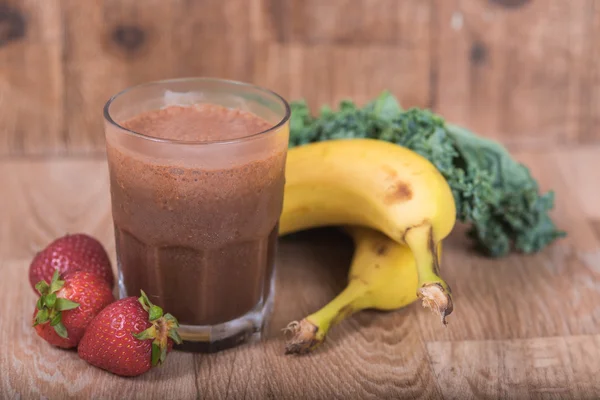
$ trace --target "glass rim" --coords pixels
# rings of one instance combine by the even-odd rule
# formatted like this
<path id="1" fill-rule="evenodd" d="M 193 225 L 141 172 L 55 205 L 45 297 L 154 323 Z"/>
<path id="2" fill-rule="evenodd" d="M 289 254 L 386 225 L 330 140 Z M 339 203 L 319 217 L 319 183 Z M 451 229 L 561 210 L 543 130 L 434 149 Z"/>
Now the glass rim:
<path id="1" fill-rule="evenodd" d="M 249 83 L 240 81 L 219 78 L 207 77 L 185 77 L 181 78 L 174 78 L 150 81 L 128 87 L 113 95 L 105 104 L 103 108 L 103 114 L 104 118 L 108 123 L 130 135 L 155 142 L 174 144 L 200 146 L 198 145 L 231 144 L 247 141 L 278 130 L 289 121 L 291 114 L 291 109 L 287 100 L 277 93 L 264 87 Z M 123 95 L 140 88 L 150 86 L 180 82 L 193 81 L 223 83 L 235 86 L 250 88 L 271 96 L 273 96 L 283 104 L 285 111 L 283 118 L 277 123 L 267 129 L 245 136 L 233 139 L 217 139 L 205 141 L 189 141 L 173 139 L 160 138 L 139 132 L 126 128 L 114 120 L 110 112 L 110 107 L 114 101 Z"/>

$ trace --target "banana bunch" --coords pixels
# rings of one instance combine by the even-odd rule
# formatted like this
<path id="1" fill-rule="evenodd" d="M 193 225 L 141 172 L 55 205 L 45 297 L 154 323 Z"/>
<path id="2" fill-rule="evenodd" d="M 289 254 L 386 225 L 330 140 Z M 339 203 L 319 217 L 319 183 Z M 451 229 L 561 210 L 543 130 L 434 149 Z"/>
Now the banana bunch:
<path id="1" fill-rule="evenodd" d="M 415 260 L 409 248 L 395 242 L 381 233 L 369 228 L 350 226 L 343 229 L 353 238 L 355 249 L 348 276 L 348 284 L 342 292 L 323 308 L 299 321 L 293 321 L 285 329 L 293 333 L 293 338 L 286 344 L 286 354 L 303 354 L 311 351 L 323 342 L 330 328 L 356 312 L 366 309 L 375 309 L 385 311 L 394 310 L 412 303 L 417 299 L 418 279 Z M 441 258 L 441 243 L 438 244 L 438 254 Z"/>
<path id="2" fill-rule="evenodd" d="M 427 159 L 408 149 L 388 142 L 371 139 L 347 139 L 317 142 L 289 149 L 286 165 L 286 179 L 283 210 L 280 221 L 280 235 L 323 226 L 344 226 L 355 242 L 355 253 L 350 271 L 348 287 L 327 306 L 299 322 L 292 322 L 286 329 L 294 334 L 286 349 L 286 353 L 301 353 L 309 351 L 321 343 L 330 327 L 356 311 L 367 308 L 389 310 L 402 307 L 420 298 L 424 305 L 439 315 L 443 324 L 453 309 L 451 290 L 440 276 L 439 267 L 441 242 L 453 229 L 456 219 L 456 210 L 453 195 L 445 179 Z"/>

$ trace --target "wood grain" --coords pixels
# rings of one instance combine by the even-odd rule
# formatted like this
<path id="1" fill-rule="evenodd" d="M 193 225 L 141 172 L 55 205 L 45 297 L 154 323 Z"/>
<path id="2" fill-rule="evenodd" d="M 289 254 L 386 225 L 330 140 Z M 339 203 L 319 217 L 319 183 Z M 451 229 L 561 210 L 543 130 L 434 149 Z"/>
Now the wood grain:
<path id="1" fill-rule="evenodd" d="M 600 194 L 600 187 L 595 183 L 600 181 L 600 170 L 595 167 L 600 146 L 596 145 L 588 145 L 554 153 L 561 173 L 565 177 L 565 181 L 570 192 L 576 195 L 577 199 L 577 204 L 588 218 L 595 220 L 600 220 L 600 208 L 596 200 Z"/>
<path id="2" fill-rule="evenodd" d="M 68 141 L 67 146 L 70 152 L 85 153 L 104 150 L 104 143 L 102 109 L 106 101 L 113 95 L 129 86 L 147 81 L 167 78 L 173 75 L 173 60 L 171 27 L 174 22 L 173 7 L 171 2 L 152 0 L 143 2 L 106 0 L 86 3 L 75 0 L 63 1 L 67 46 L 67 52 L 64 62 L 67 75 L 66 84 L 66 102 L 65 106 L 68 111 Z"/>
<path id="3" fill-rule="evenodd" d="M 252 81 L 253 69 L 253 60 L 256 50 L 253 33 L 253 29 L 257 29 L 253 24 L 253 19 L 256 14 L 259 3 L 255 0 L 233 0 L 225 2 L 218 0 L 207 0 L 203 1 L 175 1 L 171 2 L 174 9 L 174 18 L 170 27 L 173 37 L 171 45 L 173 54 L 174 76 L 208 76 L 245 81 Z"/>
<path id="4" fill-rule="evenodd" d="M 9 154 L 22 154 L 61 153 L 65 147 L 63 135 L 65 131 L 64 108 L 64 83 L 65 75 L 61 65 L 65 45 L 62 40 L 60 2 L 56 0 L 39 1 L 35 0 L 10 0 L 0 2 L 0 155 Z"/>
<path id="5" fill-rule="evenodd" d="M 175 77 L 206 75 L 254 82 L 276 90 L 291 99 L 306 98 L 313 107 L 347 98 L 363 103 L 386 89 L 393 90 L 405 105 L 428 105 L 430 57 L 430 4 L 422 1 L 392 2 L 363 1 L 350 7 L 344 0 L 333 1 L 326 9 L 337 16 L 332 23 L 325 23 L 329 18 L 314 1 L 315 8 L 296 1 L 280 5 L 263 0 L 221 2 L 217 1 L 187 2 L 178 0 L 138 2 L 105 0 L 86 4 L 73 0 L 64 0 L 61 5 L 65 35 L 56 43 L 63 50 L 59 63 L 60 75 L 51 82 L 60 89 L 61 101 L 53 103 L 54 109 L 43 108 L 53 117 L 65 114 L 64 129 L 46 132 L 45 140 L 53 140 L 56 146 L 40 145 L 29 127 L 16 136 L 26 143 L 22 146 L 10 139 L 7 131 L 2 136 L 6 142 L 0 154 L 36 154 L 36 145 L 45 153 L 87 154 L 104 151 L 101 110 L 109 96 L 131 85 L 151 80 Z M 361 25 L 357 32 L 346 20 L 346 10 L 351 10 Z M 31 85 L 24 91 L 35 100 L 41 95 L 38 87 Z M 9 71 L 22 71 L 22 61 L 16 60 L 6 64 Z M 47 62 L 28 66 L 32 71 L 47 70 Z M 352 37 L 365 37 L 356 45 L 352 45 Z M 291 14 L 283 13 L 289 6 L 295 11 Z M 308 28 L 304 28 L 303 16 L 308 19 Z M 21 121 L 36 120 L 40 118 L 22 118 Z M 313 28 L 324 24 L 325 29 L 317 30 Z M 378 23 L 383 16 L 386 22 Z"/>
<path id="6" fill-rule="evenodd" d="M 372 99 L 386 89 L 395 92 L 403 105 L 428 106 L 430 85 L 430 38 L 431 8 L 430 1 L 413 0 L 402 2 L 363 0 L 354 1 L 336 0 L 327 2 L 313 1 L 263 1 L 261 9 L 263 14 L 261 21 L 263 25 L 256 34 L 258 43 L 253 80 L 258 84 L 272 88 L 291 100 L 304 98 L 314 110 L 325 104 L 336 106 L 340 100 L 350 98 L 360 104 Z"/>
<path id="7" fill-rule="evenodd" d="M 404 106 L 430 107 L 447 119 L 515 147 L 555 147 L 565 144 L 598 142 L 600 68 L 599 63 L 600 2 L 593 0 L 562 1 L 399 0 L 242 0 L 221 1 L 153 0 L 100 0 L 87 3 L 75 0 L 4 0 L 0 6 L 0 155 L 93 154 L 104 152 L 101 110 L 108 97 L 131 85 L 151 80 L 189 76 L 212 76 L 253 82 L 276 90 L 290 100 L 305 98 L 313 110 L 349 97 L 361 105 L 387 88 L 399 97 Z"/>
<path id="8" fill-rule="evenodd" d="M 327 229 L 306 232 L 281 240 L 278 258 L 276 304 L 264 341 L 212 355 L 173 352 L 165 366 L 135 379 L 122 379 L 87 365 L 75 353 L 52 348 L 36 336 L 25 318 L 34 307 L 35 298 L 26 278 L 27 265 L 36 250 L 66 231 L 86 231 L 100 238 L 115 262 L 105 159 L 20 159 L 0 161 L 0 184 L 11 196 L 0 196 L 0 268 L 5 276 L 0 282 L 0 290 L 8 300 L 0 304 L 4 323 L 0 325 L 0 341 L 14 343 L 0 354 L 0 392 L 3 398 L 224 398 L 298 398 L 315 399 L 336 398 L 598 398 L 600 390 L 596 377 L 600 369 L 598 294 L 600 241 L 574 187 L 594 176 L 595 168 L 573 168 L 575 160 L 586 161 L 581 152 L 518 152 L 517 158 L 527 163 L 544 190 L 555 188 L 557 195 L 556 221 L 570 236 L 535 256 L 513 256 L 495 261 L 475 256 L 463 235 L 464 227 L 458 226 L 445 245 L 443 271 L 455 294 L 455 310 L 446 329 L 417 303 L 393 312 L 364 311 L 333 327 L 323 347 L 305 357 L 283 356 L 285 324 L 317 310 L 342 289 L 353 249 L 348 238 Z M 599 157 L 596 153 L 587 155 L 587 161 Z"/>
<path id="9" fill-rule="evenodd" d="M 447 389 L 444 397 L 450 399 L 517 398 L 543 399 L 547 398 L 570 399 L 594 399 L 600 396 L 600 385 L 596 379 L 590 380 L 586 377 L 596 375 L 600 370 L 598 359 L 600 355 L 600 335 L 556 337 L 514 340 L 442 342 L 433 342 L 426 345 L 440 385 Z"/>
<path id="10" fill-rule="evenodd" d="M 210 76 L 251 81 L 253 70 L 249 5 L 253 7 L 256 2 L 248 3 L 242 0 L 224 2 L 216 1 L 189 2 L 181 0 L 166 1 L 150 0 L 145 2 L 105 0 L 88 3 L 75 0 L 52 1 L 48 2 L 27 1 L 25 12 L 46 17 L 41 21 L 31 18 L 31 40 L 27 35 L 20 44 L 0 46 L 0 60 L 5 57 L 0 74 L 0 89 L 0 104 L 7 104 L 1 111 L 0 155 L 59 153 L 84 154 L 104 153 L 102 109 L 106 101 L 114 94 L 132 85 L 154 80 L 190 76 Z M 47 51 L 39 53 L 35 40 L 37 30 L 50 38 L 41 37 L 39 47 L 49 42 Z M 36 4 L 49 4 L 44 9 Z M 9 46 L 17 48 L 10 53 Z"/>
<path id="11" fill-rule="evenodd" d="M 438 75 L 435 100 L 436 110 L 455 122 L 492 137 L 500 139 L 507 143 L 522 145 L 556 144 L 572 140 L 587 140 L 594 135 L 591 131 L 589 106 L 593 106 L 598 77 L 594 71 L 599 44 L 593 38 L 597 29 L 598 3 L 593 0 L 566 2 L 559 0 L 528 2 L 516 9 L 508 8 L 492 1 L 437 1 L 439 38 L 437 47 Z"/>
<path id="12" fill-rule="evenodd" d="M 107 166 L 103 159 L 93 160 L 69 159 L 53 161 L 19 159 L 0 163 L 0 184 L 11 196 L 0 196 L 0 218 L 3 235 L 0 244 L 0 258 L 23 259 L 31 257 L 53 239 L 62 235 L 80 230 L 93 235 L 107 245 L 110 255 L 114 253 Z"/>

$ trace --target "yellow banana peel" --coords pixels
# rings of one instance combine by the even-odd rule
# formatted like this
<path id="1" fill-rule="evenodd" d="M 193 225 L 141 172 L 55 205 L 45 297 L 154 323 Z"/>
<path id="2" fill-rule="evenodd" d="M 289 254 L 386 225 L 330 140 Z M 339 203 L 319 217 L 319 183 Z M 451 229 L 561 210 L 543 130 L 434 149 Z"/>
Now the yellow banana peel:
<path id="1" fill-rule="evenodd" d="M 456 219 L 456 210 L 453 196 L 449 185 L 433 164 L 413 151 L 398 145 L 374 139 L 345 139 L 319 142 L 305 145 L 289 150 L 286 165 L 286 179 L 283 210 L 280 221 L 280 235 L 307 229 L 326 226 L 356 226 L 367 227 L 380 232 L 396 242 L 407 246 L 414 257 L 417 282 L 413 295 L 422 299 L 424 305 L 430 308 L 440 316 L 443 324 L 453 309 L 451 290 L 440 275 L 438 245 L 453 229 Z M 360 284 L 350 282 L 351 290 L 346 296 L 356 296 L 362 288 Z M 397 291 L 403 295 L 407 287 L 398 282 Z"/>
<path id="2" fill-rule="evenodd" d="M 355 250 L 348 276 L 348 284 L 344 290 L 329 303 L 321 309 L 299 321 L 293 321 L 284 329 L 293 335 L 286 345 L 286 354 L 302 354 L 310 352 L 323 343 L 330 328 L 356 312 L 367 309 L 374 309 L 386 311 L 398 309 L 417 301 L 418 278 L 415 260 L 409 248 L 405 245 L 399 244 L 380 232 L 367 228 L 353 226 L 344 228 L 354 240 Z M 441 255 L 441 242 L 438 246 L 438 255 Z"/>

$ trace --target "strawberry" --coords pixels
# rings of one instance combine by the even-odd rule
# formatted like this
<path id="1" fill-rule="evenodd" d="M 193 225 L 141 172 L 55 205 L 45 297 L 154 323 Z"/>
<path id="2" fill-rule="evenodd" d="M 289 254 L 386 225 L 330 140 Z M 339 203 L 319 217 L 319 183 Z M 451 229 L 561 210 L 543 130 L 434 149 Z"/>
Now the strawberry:
<path id="1" fill-rule="evenodd" d="M 91 322 L 79 344 L 78 353 L 81 358 L 95 366 L 121 376 L 137 376 L 146 372 L 155 366 L 164 362 L 167 354 L 172 348 L 174 342 L 180 344 L 182 341 L 177 331 L 179 325 L 177 319 L 170 314 L 163 315 L 163 310 L 150 302 L 146 294 L 141 290 L 141 297 L 137 298 L 133 296 L 121 299 L 111 304 L 101 311 Z"/>
<path id="2" fill-rule="evenodd" d="M 64 280 L 60 280 L 60 271 L 56 270 L 49 284 L 42 280 L 36 286 L 40 296 L 37 302 L 33 318 L 33 325 L 38 335 L 54 346 L 65 348 L 72 348 L 77 346 L 88 325 L 96 315 L 106 306 L 115 300 L 111 288 L 103 278 L 96 274 L 83 271 L 76 271 L 65 274 Z"/>
<path id="3" fill-rule="evenodd" d="M 70 235 L 68 234 L 57 239 L 52 242 L 45 248 L 36 254 L 30 265 L 29 272 L 29 280 L 31 285 L 35 290 L 35 286 L 39 281 L 43 280 L 49 283 L 55 270 L 58 269 L 61 275 L 74 271 L 84 271 L 93 272 L 103 277 L 112 288 L 114 284 L 114 276 L 112 270 L 110 261 L 106 251 L 100 242 L 87 234 L 80 233 Z"/>

